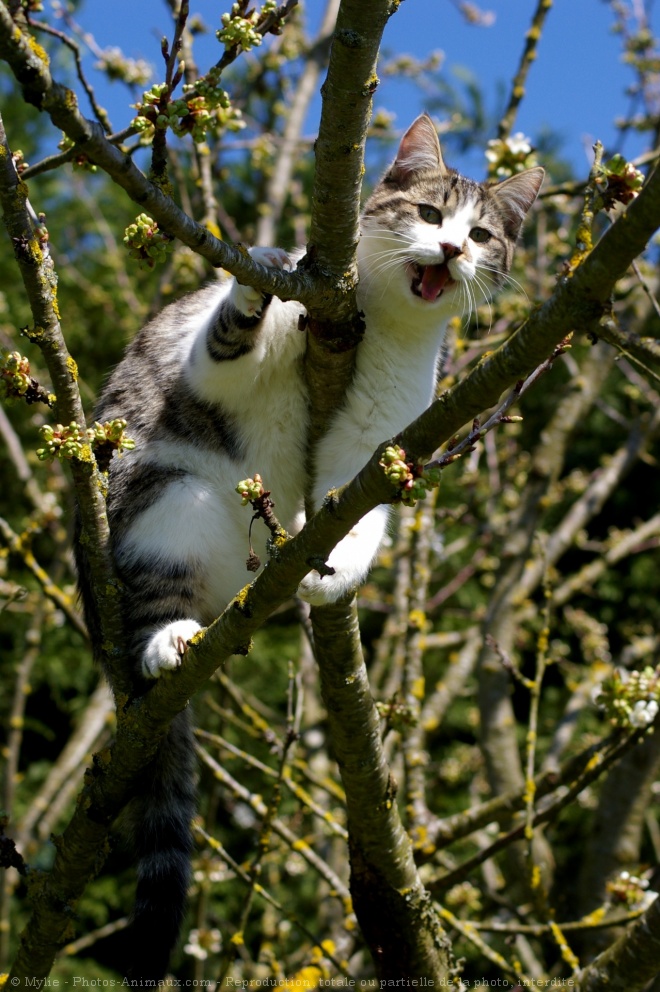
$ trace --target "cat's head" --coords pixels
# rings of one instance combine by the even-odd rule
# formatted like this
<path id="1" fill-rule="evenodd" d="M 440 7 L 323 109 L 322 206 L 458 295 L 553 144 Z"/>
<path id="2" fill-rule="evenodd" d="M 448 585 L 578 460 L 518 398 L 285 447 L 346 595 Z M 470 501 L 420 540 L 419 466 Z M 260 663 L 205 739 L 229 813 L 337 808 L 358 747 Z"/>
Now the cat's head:
<path id="1" fill-rule="evenodd" d="M 358 253 L 363 291 L 373 302 L 435 316 L 435 320 L 468 313 L 492 294 L 508 273 L 523 219 L 537 196 L 545 172 L 535 167 L 495 185 L 474 182 L 445 166 L 436 130 L 427 114 L 418 117 L 403 136 L 395 160 L 366 203 L 362 216 L 361 237 Z"/>

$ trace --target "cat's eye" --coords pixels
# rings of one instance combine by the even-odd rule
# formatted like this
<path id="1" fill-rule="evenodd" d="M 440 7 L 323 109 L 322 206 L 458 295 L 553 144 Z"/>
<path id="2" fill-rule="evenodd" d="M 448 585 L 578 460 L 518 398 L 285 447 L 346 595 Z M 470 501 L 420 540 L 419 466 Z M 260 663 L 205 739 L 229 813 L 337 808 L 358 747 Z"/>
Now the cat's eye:
<path id="1" fill-rule="evenodd" d="M 489 231 L 481 227 L 475 227 L 470 232 L 470 239 L 477 243 L 486 243 L 493 237 Z"/>
<path id="2" fill-rule="evenodd" d="M 440 225 L 442 222 L 442 213 L 433 206 L 425 204 L 420 204 L 418 208 L 420 217 L 426 222 L 430 224 Z"/>

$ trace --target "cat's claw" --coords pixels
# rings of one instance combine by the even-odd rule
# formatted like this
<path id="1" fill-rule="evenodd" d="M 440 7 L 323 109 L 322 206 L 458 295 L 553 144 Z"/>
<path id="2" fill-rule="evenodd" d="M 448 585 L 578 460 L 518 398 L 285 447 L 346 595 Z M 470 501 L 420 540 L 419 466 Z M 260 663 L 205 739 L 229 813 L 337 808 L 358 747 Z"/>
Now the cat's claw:
<path id="1" fill-rule="evenodd" d="M 311 571 L 303 578 L 298 587 L 297 595 L 306 602 L 314 606 L 328 605 L 338 600 L 349 591 L 349 587 L 339 574 L 327 574 L 322 576 L 316 571 Z"/>
<path id="2" fill-rule="evenodd" d="M 234 302 L 242 312 L 250 316 L 259 314 L 262 307 L 264 294 L 253 287 L 235 282 L 232 291 Z M 266 267 L 277 268 L 281 270 L 292 269 L 293 265 L 287 252 L 280 248 L 254 247 L 247 250 L 254 261 Z"/>
<path id="3" fill-rule="evenodd" d="M 267 267 L 279 268 L 280 270 L 293 268 L 291 260 L 287 252 L 281 248 L 261 247 L 256 246 L 247 250 L 254 261 Z"/>
<path id="4" fill-rule="evenodd" d="M 195 620 L 185 619 L 173 622 L 153 634 L 147 643 L 142 655 L 142 672 L 145 678 L 152 679 L 158 678 L 163 670 L 172 670 L 180 667 L 184 655 L 187 650 L 189 639 L 202 628 Z"/>

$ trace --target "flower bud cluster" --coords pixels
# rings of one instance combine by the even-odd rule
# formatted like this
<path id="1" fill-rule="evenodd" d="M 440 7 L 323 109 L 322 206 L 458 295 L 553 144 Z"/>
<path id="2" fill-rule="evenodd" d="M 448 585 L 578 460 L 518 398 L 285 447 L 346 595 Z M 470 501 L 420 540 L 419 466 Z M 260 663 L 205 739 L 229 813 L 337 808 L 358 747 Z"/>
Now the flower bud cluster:
<path id="1" fill-rule="evenodd" d="M 19 176 L 29 167 L 29 164 L 25 158 L 25 153 L 20 149 L 18 148 L 12 151 L 12 158 L 15 170 Z"/>
<path id="2" fill-rule="evenodd" d="M 191 929 L 186 945 L 183 947 L 184 953 L 202 961 L 206 959 L 209 954 L 216 954 L 221 950 L 222 942 L 222 936 L 220 930 L 215 928 L 211 929 L 201 929 Z"/>
<path id="3" fill-rule="evenodd" d="M 629 672 L 623 669 L 615 669 L 611 677 L 603 681 L 595 700 L 596 704 L 605 711 L 611 723 L 617 726 L 638 729 L 650 727 L 658 714 L 660 697 L 660 667 L 655 669 L 648 666 L 642 670 Z"/>
<path id="4" fill-rule="evenodd" d="M 16 351 L 10 352 L 4 349 L 1 354 L 2 358 L 0 365 L 0 382 L 5 397 L 25 396 L 31 384 L 30 366 L 28 359 Z"/>
<path id="5" fill-rule="evenodd" d="M 151 88 L 143 93 L 142 100 L 134 105 L 138 112 L 135 118 L 131 121 L 131 127 L 139 131 L 147 131 L 155 126 L 159 111 L 159 105 L 161 101 L 168 92 L 168 86 L 164 83 L 153 84 Z"/>
<path id="6" fill-rule="evenodd" d="M 478 913 L 483 909 L 483 905 L 480 890 L 473 884 L 467 880 L 451 887 L 447 892 L 445 896 L 446 905 L 455 911 L 465 910 L 470 914 Z"/>
<path id="7" fill-rule="evenodd" d="M 216 32 L 216 36 L 228 49 L 239 45 L 243 51 L 248 51 L 252 48 L 260 46 L 263 39 L 262 33 L 256 29 L 256 25 L 268 14 L 274 12 L 277 8 L 276 0 L 265 0 L 260 11 L 254 10 L 249 13 L 247 17 L 241 16 L 245 5 L 234 3 L 231 12 L 223 14 L 221 19 L 223 27 Z"/>
<path id="8" fill-rule="evenodd" d="M 376 702 L 376 708 L 380 716 L 387 721 L 392 729 L 401 731 L 407 727 L 415 726 L 418 721 L 417 716 L 410 705 L 400 700 L 384 702 Z"/>
<path id="9" fill-rule="evenodd" d="M 142 59 L 137 60 L 126 57 L 118 47 L 108 47 L 100 53 L 99 60 L 95 63 L 95 68 L 106 73 L 109 79 L 121 81 L 129 85 L 145 86 L 153 72 L 149 63 Z"/>
<path id="10" fill-rule="evenodd" d="M 618 876 L 607 883 L 606 888 L 610 902 L 614 904 L 624 904 L 630 910 L 645 909 L 657 897 L 657 893 L 649 888 L 649 879 L 632 875 L 627 871 L 621 871 Z"/>
<path id="11" fill-rule="evenodd" d="M 184 85 L 182 97 L 171 99 L 169 87 L 164 83 L 156 84 L 143 94 L 142 101 L 135 106 L 139 114 L 132 120 L 132 126 L 143 133 L 155 128 L 164 130 L 170 128 L 178 138 L 190 134 L 196 143 L 203 143 L 209 130 L 216 135 L 225 130 L 240 130 L 244 125 L 240 111 L 233 106 L 226 91 L 219 85 L 220 70 L 214 66 L 206 76 L 201 77 L 196 83 Z M 180 64 L 178 73 L 182 72 L 183 63 Z"/>
<path id="12" fill-rule="evenodd" d="M 115 451 L 131 450 L 135 448 L 135 442 L 124 435 L 126 421 L 119 418 L 103 424 L 96 422 L 92 428 L 83 428 L 74 421 L 67 426 L 58 424 L 54 427 L 45 424 L 39 431 L 45 446 L 37 451 L 37 456 L 43 461 L 56 459 L 69 460 L 83 457 L 84 445 L 90 445 L 96 451 Z"/>
<path id="13" fill-rule="evenodd" d="M 440 481 L 440 469 L 434 468 L 424 470 L 421 466 L 406 461 L 406 452 L 398 446 L 388 446 L 382 453 L 379 465 L 383 468 L 388 480 L 400 488 L 400 499 L 405 505 L 412 506 L 419 500 L 424 498 L 427 492 L 438 486 Z"/>
<path id="14" fill-rule="evenodd" d="M 42 402 L 48 405 L 53 405 L 56 396 L 48 393 L 32 376 L 28 359 L 16 351 L 1 350 L 0 355 L 0 396 L 8 401 L 21 399 L 28 403 Z"/>
<path id="15" fill-rule="evenodd" d="M 599 175 L 596 180 L 602 204 L 602 209 L 609 210 L 618 202 L 626 205 L 637 196 L 644 183 L 644 174 L 620 154 L 616 154 L 601 167 Z"/>
<path id="16" fill-rule="evenodd" d="M 173 238 L 159 229 L 157 222 L 143 213 L 136 218 L 135 222 L 126 228 L 123 240 L 125 245 L 129 248 L 130 257 L 137 259 L 151 268 L 165 260 L 167 254 L 173 247 Z"/>
<path id="17" fill-rule="evenodd" d="M 216 135 L 225 130 L 238 131 L 245 126 L 240 110 L 232 105 L 228 94 L 220 85 L 221 72 L 218 67 L 212 67 L 206 75 L 201 77 L 193 84 L 188 84 L 183 87 L 188 110 L 188 118 L 192 118 L 192 123 L 185 117 L 181 120 L 180 130 L 174 132 L 181 135 L 190 131 L 195 141 L 203 141 L 207 131 L 211 130 Z M 195 94 L 190 96 L 191 90 Z"/>
<path id="18" fill-rule="evenodd" d="M 188 110 L 186 102 L 182 99 L 170 100 L 171 87 L 166 83 L 157 83 L 143 93 L 142 101 L 134 105 L 139 114 L 131 121 L 131 126 L 139 131 L 148 131 L 153 128 L 165 129 L 177 125 L 181 116 L 187 114 Z M 179 63 L 178 76 L 182 73 L 183 63 Z"/>
<path id="19" fill-rule="evenodd" d="M 489 141 L 485 154 L 489 164 L 489 173 L 493 178 L 503 179 L 538 165 L 530 139 L 519 132 L 505 139 L 493 139 Z"/>
<path id="20" fill-rule="evenodd" d="M 57 459 L 70 460 L 81 456 L 84 444 L 89 443 L 85 431 L 74 421 L 67 426 L 57 424 L 54 428 L 48 425 L 41 427 L 39 432 L 42 439 L 45 443 L 45 447 L 37 450 L 37 455 L 41 461 Z"/>
<path id="21" fill-rule="evenodd" d="M 260 497 L 264 494 L 263 480 L 259 474 L 255 474 L 254 478 L 250 478 L 243 480 L 236 486 L 235 490 L 241 497 L 241 504 L 244 506 Z"/>

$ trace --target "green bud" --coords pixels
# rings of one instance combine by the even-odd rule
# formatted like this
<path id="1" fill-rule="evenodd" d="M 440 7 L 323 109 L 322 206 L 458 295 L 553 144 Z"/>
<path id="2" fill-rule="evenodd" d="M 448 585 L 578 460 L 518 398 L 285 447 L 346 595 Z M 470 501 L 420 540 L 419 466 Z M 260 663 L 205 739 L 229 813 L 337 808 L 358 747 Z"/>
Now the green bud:
<path id="1" fill-rule="evenodd" d="M 247 503 L 257 499 L 264 493 L 264 489 L 261 476 L 259 474 L 255 474 L 254 478 L 250 478 L 243 480 L 236 486 L 235 490 L 241 497 L 242 505 L 247 505 Z"/>

